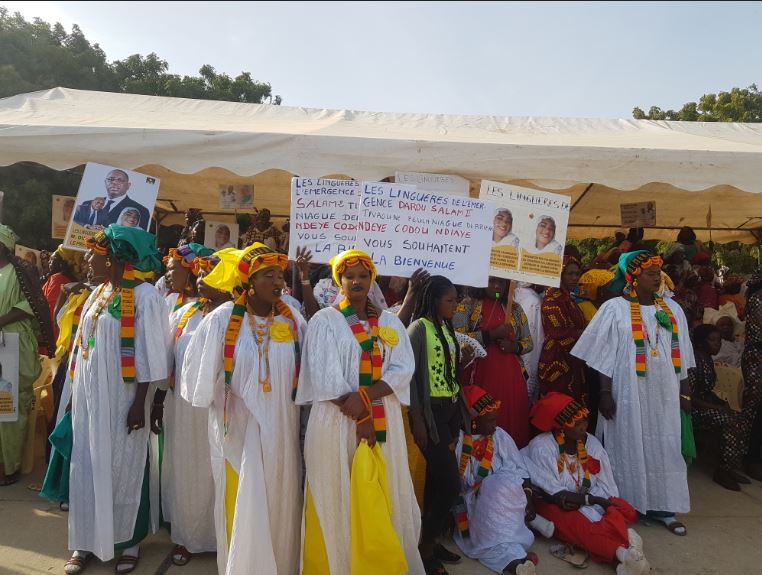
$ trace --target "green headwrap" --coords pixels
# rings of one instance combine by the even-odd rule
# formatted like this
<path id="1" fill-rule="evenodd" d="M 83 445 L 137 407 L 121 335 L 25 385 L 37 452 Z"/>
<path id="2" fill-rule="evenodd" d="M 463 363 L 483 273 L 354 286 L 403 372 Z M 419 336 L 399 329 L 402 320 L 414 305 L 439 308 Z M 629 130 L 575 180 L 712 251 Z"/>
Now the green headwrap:
<path id="1" fill-rule="evenodd" d="M 18 241 L 18 237 L 12 229 L 6 225 L 0 224 L 0 242 L 8 248 L 13 255 L 15 248 L 16 242 Z"/>
<path id="2" fill-rule="evenodd" d="M 649 253 L 645 250 L 640 250 L 621 254 L 617 265 L 614 278 L 609 285 L 609 289 L 614 293 L 621 294 L 628 283 L 626 277 L 628 273 L 628 267 L 633 260 L 639 255 Z"/>
<path id="3" fill-rule="evenodd" d="M 131 264 L 137 270 L 141 272 L 160 271 L 161 267 L 161 262 L 158 251 L 155 246 L 155 236 L 139 228 L 122 226 L 111 224 L 95 237 L 95 242 L 107 248 L 112 257 L 118 261 Z"/>

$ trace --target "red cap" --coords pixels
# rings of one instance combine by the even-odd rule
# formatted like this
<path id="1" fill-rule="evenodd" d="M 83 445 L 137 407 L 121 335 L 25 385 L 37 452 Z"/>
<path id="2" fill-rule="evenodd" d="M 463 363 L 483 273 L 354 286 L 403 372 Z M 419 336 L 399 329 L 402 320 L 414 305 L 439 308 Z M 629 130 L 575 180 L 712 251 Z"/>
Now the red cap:
<path id="1" fill-rule="evenodd" d="M 569 421 L 573 420 L 579 414 L 587 415 L 587 410 L 577 402 L 570 396 L 557 392 L 550 392 L 535 403 L 530 412 L 530 421 L 539 430 L 545 432 L 560 428 Z"/>
<path id="2" fill-rule="evenodd" d="M 480 415 L 499 409 L 501 402 L 493 398 L 490 394 L 480 387 L 476 385 L 464 386 L 464 394 L 467 406 L 473 417 Z"/>

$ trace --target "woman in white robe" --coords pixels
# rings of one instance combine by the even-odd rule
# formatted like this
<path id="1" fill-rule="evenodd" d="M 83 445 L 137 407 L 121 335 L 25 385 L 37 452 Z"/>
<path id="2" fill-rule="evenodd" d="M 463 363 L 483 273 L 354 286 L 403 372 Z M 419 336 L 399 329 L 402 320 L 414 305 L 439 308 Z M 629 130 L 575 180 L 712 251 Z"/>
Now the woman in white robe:
<path id="1" fill-rule="evenodd" d="M 330 575 L 349 575 L 351 562 L 350 509 L 350 470 L 356 447 L 362 437 L 372 444 L 376 441 L 373 420 L 362 422 L 368 415 L 359 394 L 361 348 L 344 315 L 335 307 L 327 307 L 315 314 L 309 324 L 297 397 L 297 404 L 312 405 L 305 438 L 306 494 L 312 501 L 322 535 Z M 421 518 L 410 475 L 401 406 L 409 404 L 409 383 L 415 367 L 412 349 L 404 327 L 397 317 L 382 310 L 378 315 L 379 337 L 377 341 L 382 357 L 381 377 L 367 389 L 371 399 L 382 402 L 386 420 L 386 439 L 381 445 L 387 468 L 387 477 L 392 510 L 392 524 L 404 552 L 409 573 L 423 575 L 424 571 L 418 550 Z M 377 273 L 368 255 L 357 250 L 349 250 L 332 259 L 334 281 L 341 286 L 353 310 L 361 309 L 357 316 L 367 334 L 369 316 L 367 312 L 368 294 Z M 303 553 L 303 572 L 307 573 L 306 565 L 313 564 L 314 558 Z M 305 536 L 304 550 L 308 549 Z"/>
<path id="2" fill-rule="evenodd" d="M 680 306 L 671 299 L 655 296 L 661 284 L 661 258 L 640 251 L 621 255 L 617 277 L 612 283 L 612 289 L 621 290 L 625 281 L 628 287 L 626 293 L 636 296 L 635 302 L 625 296 L 612 299 L 603 304 L 571 352 L 600 373 L 601 386 L 597 435 L 604 442 L 611 461 L 613 473 L 621 495 L 639 511 L 663 523 L 675 534 L 686 535 L 685 528 L 673 515 L 690 511 L 686 464 L 681 453 L 681 409 L 690 414 L 690 393 L 687 379 L 689 368 L 695 367 L 687 322 Z M 644 334 L 637 345 L 633 332 L 634 313 L 639 312 Z M 673 336 L 679 364 L 673 363 Z M 640 370 L 635 370 L 638 356 L 641 360 Z"/>
<path id="3" fill-rule="evenodd" d="M 628 502 L 620 498 L 607 453 L 599 441 L 587 432 L 588 410 L 570 396 L 557 392 L 550 392 L 536 403 L 531 412 L 531 423 L 541 431 L 522 451 L 532 484 L 540 496 L 534 501 L 537 514 L 550 522 L 549 536 L 553 535 L 562 542 L 585 549 L 596 561 L 614 563 L 619 562 L 616 575 L 642 575 L 650 572 L 650 566 L 644 556 L 641 537 L 629 525 L 637 520 L 637 512 Z"/>
<path id="4" fill-rule="evenodd" d="M 498 573 L 508 572 L 520 575 L 530 575 L 535 573 L 536 555 L 527 553 L 534 541 L 534 536 L 525 521 L 532 518 L 534 514 L 531 498 L 527 499 L 527 492 L 532 493 L 529 484 L 529 475 L 522 456 L 509 434 L 497 426 L 497 415 L 500 403 L 478 386 L 472 385 L 465 388 L 466 402 L 474 418 L 472 422 L 472 436 L 461 431 L 455 454 L 463 471 L 461 508 L 456 511 L 457 528 L 454 537 L 455 542 L 468 557 L 478 560 L 489 569 Z M 479 471 L 485 460 L 486 444 L 491 437 L 493 452 L 487 476 L 482 477 Z M 467 534 L 464 533 L 463 512 L 467 513 Z M 471 453 L 463 454 L 464 441 L 472 449 Z"/>
<path id="5" fill-rule="evenodd" d="M 526 315 L 533 343 L 531 351 L 523 355 L 524 365 L 528 373 L 527 384 L 529 403 L 530 407 L 539 397 L 538 365 L 544 342 L 544 336 L 541 312 L 542 296 L 533 289 L 532 285 L 524 282 L 519 282 L 515 291 L 514 302 L 518 303 L 524 311 Z"/>
<path id="6" fill-rule="evenodd" d="M 223 259 L 205 279 L 205 283 L 218 290 L 231 292 L 242 282 L 246 288 L 235 303 L 226 302 L 204 318 L 192 338 L 183 360 L 181 394 L 195 406 L 209 408 L 209 440 L 215 488 L 214 518 L 217 542 L 217 560 L 220 575 L 242 575 L 256 572 L 277 575 L 292 575 L 298 571 L 302 501 L 299 441 L 299 410 L 292 398 L 298 363 L 295 343 L 303 341 L 306 324 L 300 313 L 280 301 L 286 257 L 261 244 L 254 244 L 243 251 L 229 249 L 215 253 Z M 236 252 L 240 254 L 237 264 L 227 259 Z M 234 325 L 239 317 L 241 327 L 236 335 Z M 234 346 L 226 346 L 226 339 L 234 342 Z M 232 349 L 232 357 L 226 355 L 226 349 Z"/>
<path id="7" fill-rule="evenodd" d="M 64 570 L 71 574 L 82 572 L 87 557 L 92 553 L 105 562 L 115 556 L 115 545 L 124 550 L 117 565 L 117 573 L 129 573 L 137 564 L 139 540 L 146 535 L 149 528 L 145 495 L 150 482 L 150 523 L 154 530 L 158 527 L 158 471 L 153 463 L 158 454 L 151 453 L 152 465 L 148 466 L 149 427 L 145 425 L 150 416 L 149 384 L 168 378 L 166 337 L 168 321 L 163 300 L 152 285 L 138 281 L 134 288 L 129 280 L 129 266 L 141 272 L 159 268 L 160 262 L 154 246 L 154 236 L 138 228 L 127 228 L 111 225 L 88 242 L 88 259 L 103 259 L 111 272 L 110 282 L 102 285 L 91 294 L 85 305 L 73 354 L 72 411 L 73 442 L 70 473 L 69 548 L 75 552 Z M 123 305 L 131 290 L 134 297 L 134 348 L 123 345 L 126 324 L 130 318 Z M 130 352 L 134 353 L 134 369 L 129 366 Z M 114 286 L 120 286 L 121 291 L 117 299 Z M 151 481 L 146 473 L 150 466 Z"/>
<path id="8" fill-rule="evenodd" d="M 208 513 L 214 506 L 214 483 L 211 465 L 208 430 L 208 408 L 193 406 L 179 395 L 183 362 L 190 340 L 204 317 L 223 303 L 230 300 L 230 295 L 210 288 L 203 282 L 205 276 L 220 259 L 207 256 L 193 258 L 190 277 L 197 283 L 198 292 L 202 299 L 185 305 L 170 316 L 170 371 L 174 371 L 175 388 L 169 391 L 164 403 L 164 452 L 162 472 L 162 505 L 165 520 L 171 521 L 171 537 L 176 546 L 172 555 L 173 564 L 180 566 L 185 565 L 195 553 L 212 552 L 217 550 L 213 514 Z M 196 244 L 191 244 L 178 249 L 182 250 Z"/>

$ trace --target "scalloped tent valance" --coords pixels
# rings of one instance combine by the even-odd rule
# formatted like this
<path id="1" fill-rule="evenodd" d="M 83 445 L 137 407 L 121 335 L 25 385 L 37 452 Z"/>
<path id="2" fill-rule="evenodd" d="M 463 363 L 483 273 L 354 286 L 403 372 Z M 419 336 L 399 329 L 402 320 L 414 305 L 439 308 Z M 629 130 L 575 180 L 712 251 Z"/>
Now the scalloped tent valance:
<path id="1" fill-rule="evenodd" d="M 141 170 L 163 178 L 159 208 L 169 213 L 196 206 L 215 212 L 218 184 L 254 183 L 256 204 L 277 213 L 288 213 L 290 174 L 321 175 L 341 173 L 359 179 L 381 179 L 393 175 L 396 170 L 456 174 L 470 179 L 473 193 L 482 178 L 568 193 L 573 199 L 572 234 L 578 236 L 610 235 L 618 222 L 618 203 L 656 199 L 658 225 L 665 236 L 674 237 L 674 228 L 684 225 L 705 228 L 710 204 L 715 238 L 754 240 L 750 230 L 762 226 L 762 203 L 756 194 L 762 191 L 762 124 L 668 122 L 615 119 L 458 116 L 338 111 L 83 91 L 59 88 L 0 99 L 0 166 L 28 160 L 61 170 L 93 161 Z"/>

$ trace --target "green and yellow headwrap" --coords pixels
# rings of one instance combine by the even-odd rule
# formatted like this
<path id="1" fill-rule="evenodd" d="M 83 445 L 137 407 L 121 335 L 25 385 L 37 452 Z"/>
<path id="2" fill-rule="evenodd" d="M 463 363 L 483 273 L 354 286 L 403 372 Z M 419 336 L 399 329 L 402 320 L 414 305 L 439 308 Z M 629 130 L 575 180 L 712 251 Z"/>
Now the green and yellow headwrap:
<path id="1" fill-rule="evenodd" d="M 148 273 L 160 270 L 161 262 L 158 251 L 155 246 L 155 236 L 141 229 L 112 224 L 87 241 L 87 247 L 102 255 L 106 255 L 125 265 L 119 288 L 120 292 L 113 304 L 120 314 L 121 362 L 122 379 L 126 383 L 136 383 L 135 354 L 135 299 L 134 290 L 139 280 L 136 276 L 137 272 Z"/>
<path id="2" fill-rule="evenodd" d="M 368 254 L 360 250 L 350 249 L 339 254 L 333 257 L 329 262 L 332 267 L 332 277 L 337 286 L 341 286 L 341 276 L 347 267 L 353 267 L 359 264 L 371 273 L 371 282 L 375 281 L 377 274 L 377 270 L 372 260 Z"/>
<path id="3" fill-rule="evenodd" d="M 72 250 L 64 248 L 63 245 L 59 245 L 54 253 L 58 255 L 67 264 L 72 273 L 76 276 L 74 279 L 82 279 L 84 276 L 83 270 L 84 266 L 84 253 L 79 251 Z"/>
<path id="4" fill-rule="evenodd" d="M 4 245 L 13 253 L 15 249 L 16 242 L 18 241 L 18 237 L 12 229 L 6 225 L 0 224 L 0 243 Z"/>

